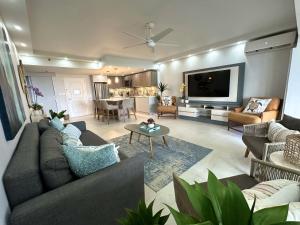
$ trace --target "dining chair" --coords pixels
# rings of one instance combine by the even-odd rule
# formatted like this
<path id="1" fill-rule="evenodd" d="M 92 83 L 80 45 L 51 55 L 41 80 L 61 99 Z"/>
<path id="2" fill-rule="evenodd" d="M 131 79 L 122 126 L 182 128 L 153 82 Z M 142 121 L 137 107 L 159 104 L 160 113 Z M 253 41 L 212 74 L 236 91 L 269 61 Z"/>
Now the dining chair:
<path id="1" fill-rule="evenodd" d="M 122 108 L 126 113 L 127 111 L 128 118 L 130 118 L 130 115 L 134 115 L 135 119 L 137 119 L 136 114 L 135 108 L 134 105 L 134 98 L 127 98 L 129 99 L 124 99 L 122 102 Z M 124 117 L 124 123 L 125 121 L 125 115 Z"/>
<path id="2" fill-rule="evenodd" d="M 103 112 L 103 116 L 105 117 L 106 115 L 107 123 L 108 125 L 109 123 L 110 112 L 111 112 L 114 119 L 115 115 L 115 111 L 119 109 L 119 105 L 114 105 L 108 104 L 106 100 L 101 100 L 101 109 Z"/>

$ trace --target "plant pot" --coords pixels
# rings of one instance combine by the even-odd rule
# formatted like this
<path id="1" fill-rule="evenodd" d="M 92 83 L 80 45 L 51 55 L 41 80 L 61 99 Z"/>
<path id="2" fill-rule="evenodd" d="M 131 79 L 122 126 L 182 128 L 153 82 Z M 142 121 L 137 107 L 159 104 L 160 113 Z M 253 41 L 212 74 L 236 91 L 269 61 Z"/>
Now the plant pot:
<path id="1" fill-rule="evenodd" d="M 60 118 L 60 120 L 63 124 L 64 121 L 64 118 Z"/>
<path id="2" fill-rule="evenodd" d="M 32 114 L 31 112 L 32 116 L 42 116 L 43 115 L 43 111 L 41 110 L 32 110 Z"/>
<path id="3" fill-rule="evenodd" d="M 181 101 L 180 99 L 181 103 L 185 103 L 185 99 L 181 99 Z"/>

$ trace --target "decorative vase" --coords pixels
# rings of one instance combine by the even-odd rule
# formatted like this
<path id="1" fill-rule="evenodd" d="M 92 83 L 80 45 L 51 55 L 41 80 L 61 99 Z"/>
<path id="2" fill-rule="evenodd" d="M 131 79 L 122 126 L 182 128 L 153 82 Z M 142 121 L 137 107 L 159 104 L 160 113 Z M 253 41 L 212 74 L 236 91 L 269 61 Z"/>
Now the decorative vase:
<path id="1" fill-rule="evenodd" d="M 32 115 L 35 116 L 42 116 L 43 115 L 43 111 L 41 110 L 32 110 Z"/>
<path id="2" fill-rule="evenodd" d="M 60 118 L 60 120 L 63 124 L 64 121 L 64 118 Z"/>
<path id="3" fill-rule="evenodd" d="M 187 100 L 186 98 L 185 103 L 188 104 L 189 102 L 188 98 Z"/>
<path id="4" fill-rule="evenodd" d="M 185 99 L 181 99 L 181 103 L 185 103 Z"/>

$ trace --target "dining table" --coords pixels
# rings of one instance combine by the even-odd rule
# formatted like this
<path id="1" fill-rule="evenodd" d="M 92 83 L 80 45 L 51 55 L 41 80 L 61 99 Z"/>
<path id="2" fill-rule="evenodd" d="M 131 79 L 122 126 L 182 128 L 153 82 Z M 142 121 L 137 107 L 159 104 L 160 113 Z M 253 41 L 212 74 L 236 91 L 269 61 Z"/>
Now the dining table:
<path id="1" fill-rule="evenodd" d="M 118 120 L 120 120 L 125 116 L 126 112 L 125 113 L 123 109 L 122 111 L 122 104 L 125 99 L 130 99 L 125 97 L 121 98 L 123 97 L 114 97 L 112 98 L 107 98 L 99 100 L 101 101 L 106 101 L 108 104 L 113 105 L 117 105 L 119 106 L 117 111 L 119 112 L 117 114 Z"/>

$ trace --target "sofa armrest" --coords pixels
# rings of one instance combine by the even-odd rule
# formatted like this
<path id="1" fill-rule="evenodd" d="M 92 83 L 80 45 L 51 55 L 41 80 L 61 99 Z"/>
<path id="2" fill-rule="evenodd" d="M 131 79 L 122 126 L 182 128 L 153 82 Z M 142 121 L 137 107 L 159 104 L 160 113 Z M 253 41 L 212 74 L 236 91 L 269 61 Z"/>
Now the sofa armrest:
<path id="1" fill-rule="evenodd" d="M 261 182 L 270 180 L 281 179 L 285 179 L 292 180 L 300 182 L 300 172 L 297 170 L 292 169 L 285 167 L 284 167 L 260 160 L 252 158 L 251 163 L 251 169 L 250 176 L 254 178 L 258 181 Z"/>
<path id="2" fill-rule="evenodd" d="M 275 121 L 277 118 L 279 112 L 277 111 L 266 111 L 262 113 L 261 116 L 262 122 Z"/>
<path id="3" fill-rule="evenodd" d="M 233 109 L 234 112 L 241 113 L 244 109 L 244 107 L 237 107 Z"/>
<path id="4" fill-rule="evenodd" d="M 85 131 L 86 129 L 86 122 L 84 121 L 76 121 L 78 122 L 73 122 L 65 124 L 65 126 L 69 124 L 71 124 L 78 128 L 80 131 Z"/>
<path id="5" fill-rule="evenodd" d="M 275 142 L 273 143 L 265 143 L 264 147 L 262 160 L 266 161 L 269 160 L 270 154 L 277 151 L 283 151 L 285 147 L 285 142 Z"/>
<path id="6" fill-rule="evenodd" d="M 115 221 L 126 214 L 124 208 L 135 208 L 140 200 L 144 198 L 144 162 L 141 155 L 136 156 L 122 161 L 118 164 L 72 182 L 34 198 L 15 207 L 12 211 L 10 218 L 10 225 L 31 225 L 35 224 L 44 225 L 96 225 L 103 224 L 108 225 L 117 224 Z"/>
<path id="7" fill-rule="evenodd" d="M 260 123 L 258 124 L 254 124 L 244 125 L 243 128 L 243 135 L 249 136 L 262 137 L 266 137 L 266 136 L 268 132 L 269 123 Z"/>

